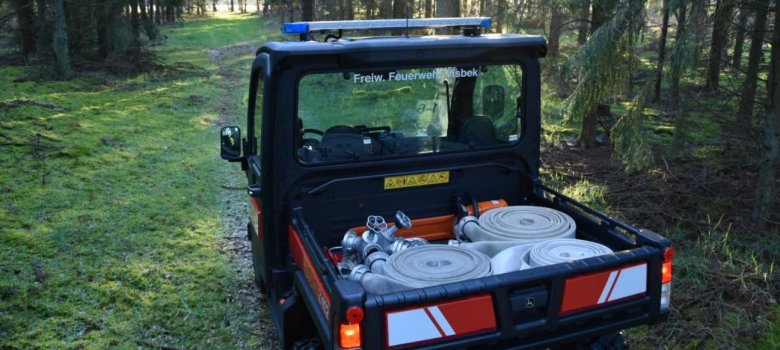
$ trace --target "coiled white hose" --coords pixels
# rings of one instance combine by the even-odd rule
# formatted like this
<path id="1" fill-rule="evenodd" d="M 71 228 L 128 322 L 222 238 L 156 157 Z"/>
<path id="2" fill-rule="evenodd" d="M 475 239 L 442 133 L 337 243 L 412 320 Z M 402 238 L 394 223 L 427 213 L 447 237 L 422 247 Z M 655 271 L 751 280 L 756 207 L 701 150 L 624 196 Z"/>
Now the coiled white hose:
<path id="1" fill-rule="evenodd" d="M 401 284 L 413 288 L 421 288 L 441 284 L 483 277 L 491 274 L 491 266 L 489 257 L 479 252 L 457 247 L 442 245 L 428 245 L 412 247 L 391 255 L 384 264 L 384 275 Z"/>
<path id="2" fill-rule="evenodd" d="M 464 217 L 458 224 L 456 230 L 459 235 L 468 237 L 472 242 L 489 241 L 514 241 L 518 244 L 540 242 L 560 238 L 575 238 L 576 225 L 573 219 L 568 215 L 556 210 L 544 207 L 530 206 L 511 206 L 489 210 L 481 215 L 478 220 L 470 216 Z"/>
<path id="3" fill-rule="evenodd" d="M 491 260 L 492 269 L 494 274 L 499 274 L 514 271 L 572 261 L 614 253 L 611 249 L 601 244 L 589 241 L 576 239 L 567 239 L 555 239 L 533 244 L 519 245 L 505 250 L 494 256 Z"/>
<path id="4" fill-rule="evenodd" d="M 563 262 L 567 262 L 614 253 L 611 249 L 601 244 L 585 240 L 571 239 L 557 239 L 539 243 L 533 246 L 528 254 L 528 263 L 530 267 L 546 266 Z"/>

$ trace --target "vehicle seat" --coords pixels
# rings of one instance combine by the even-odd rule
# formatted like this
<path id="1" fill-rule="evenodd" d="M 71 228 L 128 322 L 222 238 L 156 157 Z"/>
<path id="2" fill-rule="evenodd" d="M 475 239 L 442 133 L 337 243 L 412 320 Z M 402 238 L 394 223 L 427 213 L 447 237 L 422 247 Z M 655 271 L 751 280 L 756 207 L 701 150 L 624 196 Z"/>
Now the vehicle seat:
<path id="1" fill-rule="evenodd" d="M 471 147 L 497 144 L 498 142 L 495 128 L 490 118 L 486 116 L 474 116 L 464 120 L 457 142 Z"/>
<path id="2" fill-rule="evenodd" d="M 367 154 L 362 134 L 356 129 L 350 126 L 340 126 L 342 125 L 329 128 L 322 137 L 319 147 L 320 152 L 322 156 L 322 160 L 328 161 L 349 160 L 355 160 L 365 158 Z"/>

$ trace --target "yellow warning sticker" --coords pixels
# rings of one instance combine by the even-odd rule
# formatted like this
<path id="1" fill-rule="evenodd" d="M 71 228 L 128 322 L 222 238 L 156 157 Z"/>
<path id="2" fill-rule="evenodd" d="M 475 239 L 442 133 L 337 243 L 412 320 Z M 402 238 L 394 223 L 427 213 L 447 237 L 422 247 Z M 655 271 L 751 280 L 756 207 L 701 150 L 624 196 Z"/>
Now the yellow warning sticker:
<path id="1" fill-rule="evenodd" d="M 384 189 L 387 190 L 432 185 L 449 183 L 450 175 L 449 171 L 441 171 L 437 172 L 425 173 L 409 175 L 386 177 L 384 179 Z"/>

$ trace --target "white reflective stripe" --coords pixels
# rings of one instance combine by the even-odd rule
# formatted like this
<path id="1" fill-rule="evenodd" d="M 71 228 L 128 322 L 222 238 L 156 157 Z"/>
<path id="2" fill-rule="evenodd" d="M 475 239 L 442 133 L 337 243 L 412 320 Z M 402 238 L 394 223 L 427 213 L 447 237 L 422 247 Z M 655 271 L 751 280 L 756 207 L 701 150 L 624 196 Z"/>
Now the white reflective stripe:
<path id="1" fill-rule="evenodd" d="M 616 276 L 617 278 L 618 271 L 612 271 L 609 276 L 608 280 L 602 291 L 601 295 L 598 301 L 598 305 L 604 303 L 609 295 L 609 291 L 610 292 L 615 281 Z"/>
<path id="2" fill-rule="evenodd" d="M 647 264 L 640 265 L 628 268 L 622 270 L 608 299 L 608 301 L 612 301 L 645 292 L 646 291 L 647 275 Z"/>
<path id="3" fill-rule="evenodd" d="M 388 345 L 393 346 L 432 339 L 439 338 L 443 336 L 423 308 L 405 311 L 390 313 L 387 314 L 388 340 Z"/>
<path id="4" fill-rule="evenodd" d="M 440 327 L 446 336 L 451 336 L 456 334 L 444 315 L 441 312 L 438 306 L 434 306 L 427 308 L 433 317 L 435 321 Z"/>

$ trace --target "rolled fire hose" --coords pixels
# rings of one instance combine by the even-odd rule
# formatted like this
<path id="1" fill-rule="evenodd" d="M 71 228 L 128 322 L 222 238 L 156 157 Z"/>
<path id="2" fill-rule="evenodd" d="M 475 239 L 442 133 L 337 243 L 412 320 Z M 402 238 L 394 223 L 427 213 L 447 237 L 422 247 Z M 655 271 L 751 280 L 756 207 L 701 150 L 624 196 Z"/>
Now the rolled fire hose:
<path id="1" fill-rule="evenodd" d="M 576 225 L 573 219 L 568 215 L 556 210 L 544 207 L 530 206 L 511 206 L 494 209 L 486 212 L 478 218 L 471 216 L 466 216 L 459 221 L 456 228 L 456 233 L 461 237 L 465 236 L 473 242 L 490 241 L 512 241 L 516 243 L 535 243 L 560 238 L 575 238 Z"/>
<path id="2" fill-rule="evenodd" d="M 385 276 L 403 285 L 413 288 L 419 288 L 483 277 L 491 274 L 490 260 L 488 256 L 479 252 L 458 247 L 442 245 L 426 245 L 409 248 L 391 255 L 384 264 L 383 268 Z"/>
<path id="3" fill-rule="evenodd" d="M 513 247 L 518 246 L 519 242 L 515 241 L 492 241 L 470 242 L 463 242 L 456 240 L 451 240 L 447 243 L 451 246 L 454 246 L 476 251 L 480 252 L 490 257 L 494 256 L 500 252 Z"/>
<path id="4" fill-rule="evenodd" d="M 364 290 L 369 294 L 375 295 L 402 291 L 407 290 L 412 288 L 379 273 L 372 273 L 366 265 L 357 265 L 351 272 L 349 275 L 349 279 L 359 282 Z"/>
<path id="5" fill-rule="evenodd" d="M 491 260 L 492 269 L 494 274 L 498 274 L 531 268 L 578 260 L 596 256 L 604 255 L 614 253 L 611 249 L 598 243 L 584 240 L 563 238 L 564 239 L 554 239 L 534 244 L 520 245 L 505 250 L 494 256 Z"/>

